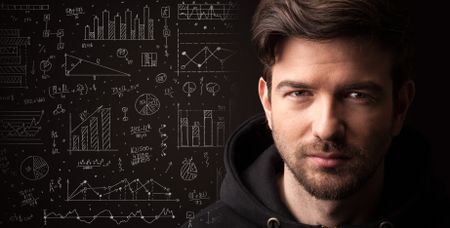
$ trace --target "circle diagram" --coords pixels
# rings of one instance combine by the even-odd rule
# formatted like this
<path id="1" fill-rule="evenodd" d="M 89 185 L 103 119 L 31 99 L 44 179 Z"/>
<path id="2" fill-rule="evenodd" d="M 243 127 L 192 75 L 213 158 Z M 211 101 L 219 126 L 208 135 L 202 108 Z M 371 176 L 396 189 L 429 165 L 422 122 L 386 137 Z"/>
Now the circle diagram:
<path id="1" fill-rule="evenodd" d="M 195 92 L 197 88 L 196 84 L 193 82 L 188 82 L 184 83 L 184 84 L 182 88 L 183 92 L 185 92 L 188 96 L 189 98 L 191 95 L 191 93 Z"/>
<path id="2" fill-rule="evenodd" d="M 148 93 L 139 96 L 136 100 L 135 105 L 135 109 L 139 114 L 144 116 L 148 116 L 152 115 L 158 111 L 160 107 L 160 103 L 158 98 L 152 94 Z"/>
<path id="3" fill-rule="evenodd" d="M 167 75 L 164 73 L 159 73 L 155 78 L 156 82 L 162 84 L 160 83 L 164 83 L 167 79 Z"/>
<path id="4" fill-rule="evenodd" d="M 192 160 L 192 158 L 188 160 L 186 159 L 182 162 L 183 164 L 180 170 L 180 175 L 182 179 L 186 181 L 190 181 L 194 180 L 197 176 L 198 175 L 198 171 L 196 166 L 194 162 Z"/>
<path id="5" fill-rule="evenodd" d="M 50 71 L 52 67 L 52 63 L 48 60 L 42 60 L 40 63 L 40 70 L 44 72 L 46 72 Z"/>
<path id="6" fill-rule="evenodd" d="M 41 157 L 39 156 L 29 156 L 23 160 L 20 166 L 20 171 L 22 176 L 26 179 L 34 181 L 39 180 L 43 178 L 47 175 L 49 171 L 49 167 L 47 162 Z"/>
<path id="7" fill-rule="evenodd" d="M 207 92 L 211 93 L 214 97 L 220 90 L 220 85 L 214 82 L 210 82 L 206 84 L 206 88 Z"/>

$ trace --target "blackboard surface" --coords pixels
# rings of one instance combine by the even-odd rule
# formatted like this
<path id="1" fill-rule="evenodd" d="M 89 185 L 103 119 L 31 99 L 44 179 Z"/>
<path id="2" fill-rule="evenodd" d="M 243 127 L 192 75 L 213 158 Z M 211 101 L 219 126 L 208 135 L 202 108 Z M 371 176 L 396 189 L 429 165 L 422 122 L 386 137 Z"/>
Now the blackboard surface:
<path id="1" fill-rule="evenodd" d="M 223 166 L 223 148 L 228 136 L 242 121 L 261 110 L 257 96 L 257 80 L 261 70 L 250 43 L 249 29 L 251 16 L 258 1 L 191 1 L 169 0 L 133 1 L 74 1 L 10 0 L 0 2 L 0 184 L 0 227 L 177 227 L 192 218 L 196 212 L 217 199 L 221 181 L 225 173 Z M 446 15 L 435 11 L 441 7 L 423 4 L 417 8 L 416 25 L 417 54 L 415 61 L 415 77 L 417 92 L 407 123 L 422 132 L 433 148 L 433 175 L 449 190 L 448 145 L 448 109 L 444 108 L 447 88 L 447 59 L 435 54 L 445 49 L 447 42 L 440 34 L 439 15 Z"/>
<path id="2" fill-rule="evenodd" d="M 241 74 L 240 47 L 243 39 L 239 27 L 242 20 L 239 2 L 221 1 L 189 2 L 188 1 L 18 1 L 2 2 L 0 6 L 0 86 L 1 90 L 0 131 L 0 164 L 2 179 L 2 210 L 0 216 L 0 225 L 10 227 L 28 226 L 39 227 L 112 227 L 177 227 L 190 219 L 199 209 L 217 200 L 221 181 L 225 173 L 223 166 L 223 148 L 230 133 L 236 126 L 232 121 L 232 90 Z"/>

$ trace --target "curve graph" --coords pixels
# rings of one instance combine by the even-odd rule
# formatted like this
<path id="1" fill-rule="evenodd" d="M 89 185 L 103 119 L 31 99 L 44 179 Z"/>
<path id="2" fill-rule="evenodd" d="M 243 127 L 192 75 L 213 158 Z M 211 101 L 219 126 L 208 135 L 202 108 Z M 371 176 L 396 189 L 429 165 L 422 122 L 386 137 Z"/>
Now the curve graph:
<path id="1" fill-rule="evenodd" d="M 129 182 L 126 178 L 110 186 L 98 186 L 100 187 L 93 186 L 86 180 L 80 183 L 74 190 L 69 192 L 70 186 L 70 182 L 67 178 L 67 192 L 66 201 L 79 201 L 83 202 L 102 201 L 113 201 L 115 202 L 120 201 L 131 202 L 135 201 L 146 202 L 179 202 L 179 199 L 173 199 L 170 189 L 151 179 L 144 182 L 139 179 L 135 179 Z"/>
<path id="2" fill-rule="evenodd" d="M 75 209 L 70 211 L 65 214 L 58 213 L 54 212 L 47 212 L 46 208 L 43 211 L 43 215 L 44 225 L 48 225 L 47 224 L 49 220 L 77 220 L 82 223 L 91 224 L 95 221 L 101 219 L 109 219 L 118 225 L 129 222 L 130 220 L 135 219 L 141 220 L 147 224 L 151 224 L 160 219 L 165 218 L 175 218 L 173 211 L 167 208 L 163 208 L 158 214 L 152 215 L 145 215 L 142 210 L 138 210 L 134 212 L 131 212 L 127 215 L 114 215 L 110 210 L 106 209 L 101 211 L 96 214 L 92 215 L 87 215 L 81 214 Z"/>

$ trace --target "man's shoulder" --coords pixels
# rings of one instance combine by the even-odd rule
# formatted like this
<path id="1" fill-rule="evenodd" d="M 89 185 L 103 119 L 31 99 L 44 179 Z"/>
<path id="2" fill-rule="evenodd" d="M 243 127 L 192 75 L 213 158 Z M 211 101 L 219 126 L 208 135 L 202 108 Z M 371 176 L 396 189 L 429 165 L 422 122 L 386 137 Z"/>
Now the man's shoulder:
<path id="1" fill-rule="evenodd" d="M 225 203 L 219 200 L 205 208 L 191 218 L 184 224 L 180 228 L 204 228 L 238 227 L 256 227 L 249 220 L 243 217 L 237 213 Z"/>

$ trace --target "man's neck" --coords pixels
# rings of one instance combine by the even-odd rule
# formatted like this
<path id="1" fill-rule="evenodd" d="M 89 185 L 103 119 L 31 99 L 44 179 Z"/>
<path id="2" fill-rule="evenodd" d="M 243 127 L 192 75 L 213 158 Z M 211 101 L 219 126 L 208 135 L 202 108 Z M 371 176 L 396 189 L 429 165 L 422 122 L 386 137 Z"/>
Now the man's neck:
<path id="1" fill-rule="evenodd" d="M 286 166 L 279 180 L 279 186 L 281 197 L 287 207 L 296 219 L 301 223 L 313 225 L 322 225 L 328 227 L 334 227 L 343 224 L 361 224 L 373 217 L 376 209 L 380 200 L 383 184 L 384 166 L 381 165 L 369 181 L 360 189 L 352 195 L 342 200 L 324 200 L 318 199 L 309 194 L 297 180 Z"/>

